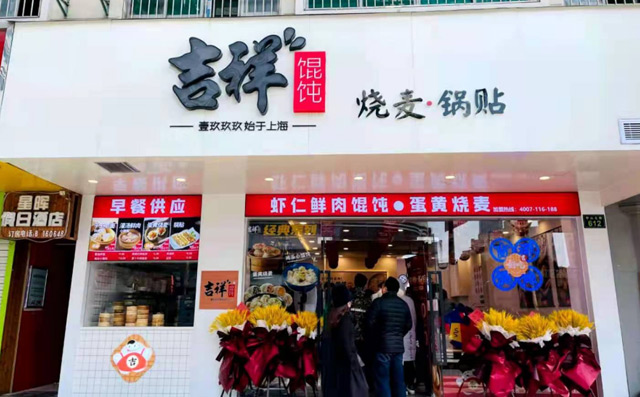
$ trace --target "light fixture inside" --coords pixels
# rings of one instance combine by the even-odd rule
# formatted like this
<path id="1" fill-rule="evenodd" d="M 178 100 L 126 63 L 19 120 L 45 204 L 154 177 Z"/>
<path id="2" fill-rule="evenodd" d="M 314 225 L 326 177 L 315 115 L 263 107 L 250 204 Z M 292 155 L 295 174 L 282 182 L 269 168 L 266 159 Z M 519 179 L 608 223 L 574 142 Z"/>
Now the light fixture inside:
<path id="1" fill-rule="evenodd" d="M 351 230 L 347 229 L 343 229 L 343 232 L 347 233 L 348 232 Z"/>
<path id="2" fill-rule="evenodd" d="M 388 244 L 388 247 L 393 247 L 393 244 Z"/>
<path id="3" fill-rule="evenodd" d="M 399 232 L 403 232 L 405 230 L 401 229 L 396 230 Z"/>
<path id="4" fill-rule="evenodd" d="M 343 255 L 339 255 L 340 258 L 343 258 Z"/>
<path id="5" fill-rule="evenodd" d="M 91 179 L 87 181 L 88 183 L 92 184 L 96 184 L 99 182 L 96 180 Z"/>
<path id="6" fill-rule="evenodd" d="M 301 225 L 305 225 L 308 223 L 303 221 L 298 223 Z"/>
<path id="7" fill-rule="evenodd" d="M 266 180 L 264 181 L 270 182 L 274 181 L 274 178 L 270 177 L 267 177 L 263 179 Z"/>
<path id="8" fill-rule="evenodd" d="M 180 178 L 176 178 L 176 181 L 182 183 L 186 182 L 186 178 L 178 177 Z"/>
<path id="9" fill-rule="evenodd" d="M 511 232 L 507 231 L 503 231 L 502 233 L 503 235 L 507 235 Z"/>
<path id="10" fill-rule="evenodd" d="M 444 179 L 449 180 L 454 180 L 456 178 L 455 175 L 448 175 L 444 177 L 446 178 Z"/>
<path id="11" fill-rule="evenodd" d="M 348 239 L 344 238 L 346 239 L 344 239 L 342 240 L 347 242 L 352 240 Z"/>
<path id="12" fill-rule="evenodd" d="M 318 250 L 318 247 L 313 247 L 313 250 Z"/>
<path id="13" fill-rule="evenodd" d="M 343 250 L 347 251 L 350 249 L 348 247 L 344 247 Z"/>
<path id="14" fill-rule="evenodd" d="M 416 256 L 416 254 L 406 254 L 401 257 L 404 259 L 408 259 Z"/>
<path id="15" fill-rule="evenodd" d="M 320 252 L 316 252 L 315 255 L 320 255 Z"/>
<path id="16" fill-rule="evenodd" d="M 541 176 L 538 178 L 542 181 L 546 181 L 551 179 L 551 177 L 549 176 Z"/>
<path id="17" fill-rule="evenodd" d="M 362 176 L 355 176 L 354 179 L 356 181 L 360 181 L 364 179 L 364 177 Z"/>

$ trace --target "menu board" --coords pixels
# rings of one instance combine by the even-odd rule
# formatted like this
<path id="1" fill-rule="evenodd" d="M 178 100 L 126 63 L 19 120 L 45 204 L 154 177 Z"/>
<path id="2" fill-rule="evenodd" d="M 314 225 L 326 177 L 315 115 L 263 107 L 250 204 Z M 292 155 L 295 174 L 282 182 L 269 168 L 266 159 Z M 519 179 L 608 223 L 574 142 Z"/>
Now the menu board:
<path id="1" fill-rule="evenodd" d="M 243 295 L 243 302 L 252 310 L 258 307 L 279 304 L 291 311 L 296 311 L 293 298 L 295 293 L 310 292 L 315 288 L 319 280 L 319 272 L 318 268 L 321 250 L 321 246 L 318 239 L 319 225 L 303 222 L 273 221 L 250 221 L 248 228 L 248 243 L 246 259 L 247 278 Z"/>
<path id="2" fill-rule="evenodd" d="M 104 196 L 95 198 L 89 245 L 88 261 L 154 261 L 177 260 L 198 260 L 200 232 L 201 196 Z"/>

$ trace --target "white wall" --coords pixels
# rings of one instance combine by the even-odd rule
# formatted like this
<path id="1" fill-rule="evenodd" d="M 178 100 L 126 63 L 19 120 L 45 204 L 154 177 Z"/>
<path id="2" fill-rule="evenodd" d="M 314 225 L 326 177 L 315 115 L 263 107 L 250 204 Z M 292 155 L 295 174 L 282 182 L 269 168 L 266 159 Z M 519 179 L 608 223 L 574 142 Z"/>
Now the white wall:
<path id="1" fill-rule="evenodd" d="M 196 299 L 196 311 L 193 327 L 139 328 L 82 328 L 82 320 L 87 272 L 87 252 L 93 202 L 93 196 L 83 196 L 79 234 L 75 257 L 59 391 L 59 396 L 102 396 L 116 392 L 121 396 L 138 396 L 142 394 L 181 396 L 219 395 L 217 375 L 218 365 L 216 361 L 218 341 L 216 336 L 209 333 L 209 325 L 221 311 L 199 310 L 199 295 Z M 198 266 L 198 287 L 200 283 L 200 272 L 204 270 L 235 270 L 242 271 L 244 263 L 245 242 L 244 195 L 203 195 L 200 255 Z M 156 352 L 156 362 L 153 368 L 135 384 L 128 384 L 121 380 L 109 362 L 110 353 L 128 335 L 134 333 L 142 335 Z M 240 276 L 240 292 L 244 289 Z"/>
<path id="2" fill-rule="evenodd" d="M 620 321 L 629 389 L 629 394 L 633 396 L 640 395 L 640 339 L 638 335 L 640 328 L 640 262 L 637 257 L 640 252 L 640 234 L 638 230 L 640 226 L 640 219 L 637 214 L 626 214 L 615 204 L 606 208 L 606 219 L 609 238 L 611 245 L 611 253 Z"/>
<path id="3" fill-rule="evenodd" d="M 489 152 L 638 149 L 620 145 L 616 121 L 621 117 L 640 117 L 640 98 L 637 94 L 640 76 L 635 72 L 640 61 L 640 9 L 628 7 L 578 7 L 444 13 L 275 17 L 230 19 L 69 21 L 65 23 L 19 23 L 16 29 L 11 65 L 0 122 L 0 133 L 6 137 L 0 151 L 0 158 L 183 156 L 469 152 Z M 212 66 L 219 72 L 231 60 L 227 46 L 238 39 L 250 43 L 271 34 L 281 34 L 290 25 L 307 39 L 306 51 L 327 51 L 327 113 L 305 116 L 292 114 L 293 54 L 285 48 L 278 52 L 277 70 L 289 79 L 290 87 L 269 89 L 270 113 L 262 118 L 256 108 L 256 94 L 244 94 L 240 104 L 223 94 L 218 111 L 186 111 L 171 91 L 180 73 L 166 61 L 188 51 L 188 37 L 197 36 L 223 50 L 223 58 Z M 436 104 L 444 90 L 467 90 L 470 96 L 475 89 L 496 87 L 505 92 L 506 114 L 444 117 Z M 169 129 L 170 124 L 198 125 L 200 121 L 287 121 L 291 124 L 317 124 L 317 128 L 302 128 L 276 133 L 200 133 L 193 129 Z M 391 116 L 387 119 L 357 118 L 359 108 L 355 101 L 363 89 L 377 88 L 385 96 Z M 423 120 L 396 120 L 392 104 L 399 100 L 399 93 L 409 87 L 418 96 L 435 103 L 430 110 L 422 103 L 416 108 L 428 116 Z"/>
<path id="4" fill-rule="evenodd" d="M 597 340 L 597 353 L 602 369 L 601 377 L 604 396 L 620 397 L 629 395 L 625 368 L 620 319 L 617 311 L 612 308 L 618 307 L 608 234 L 606 229 L 582 229 L 584 252 L 588 270 L 588 281 L 589 293 L 592 304 L 592 311 L 591 316 L 595 323 L 595 332 Z M 604 214 L 604 208 L 601 203 L 599 192 L 594 192 L 583 191 L 579 193 L 582 214 Z"/>

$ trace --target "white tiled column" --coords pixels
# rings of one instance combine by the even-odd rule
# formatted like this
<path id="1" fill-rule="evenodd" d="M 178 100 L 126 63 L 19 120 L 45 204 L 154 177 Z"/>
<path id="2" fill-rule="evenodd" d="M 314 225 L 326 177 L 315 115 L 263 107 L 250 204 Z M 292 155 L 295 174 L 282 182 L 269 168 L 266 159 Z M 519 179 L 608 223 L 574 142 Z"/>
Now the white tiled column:
<path id="1" fill-rule="evenodd" d="M 228 195 L 203 195 L 203 202 L 201 224 L 201 237 L 198 270 L 198 287 L 199 289 L 201 272 L 207 270 L 239 270 L 240 291 L 243 291 L 242 271 L 244 263 L 245 242 L 246 234 L 244 212 L 245 194 L 230 194 Z M 191 396 L 219 396 L 221 392 L 221 387 L 218 383 L 218 374 L 219 364 L 215 359 L 219 351 L 219 341 L 217 336 L 209 333 L 209 325 L 222 310 L 198 310 L 199 296 L 197 296 L 191 351 Z"/>
<path id="2" fill-rule="evenodd" d="M 617 301 L 614 277 L 607 229 L 583 229 L 582 232 L 589 279 L 590 292 L 597 339 L 599 361 L 602 368 L 602 380 L 604 397 L 619 397 L 628 396 L 628 391 L 620 323 L 617 307 Z M 579 192 L 581 210 L 583 214 L 604 214 L 604 208 L 601 201 L 599 192 L 584 192 Z"/>

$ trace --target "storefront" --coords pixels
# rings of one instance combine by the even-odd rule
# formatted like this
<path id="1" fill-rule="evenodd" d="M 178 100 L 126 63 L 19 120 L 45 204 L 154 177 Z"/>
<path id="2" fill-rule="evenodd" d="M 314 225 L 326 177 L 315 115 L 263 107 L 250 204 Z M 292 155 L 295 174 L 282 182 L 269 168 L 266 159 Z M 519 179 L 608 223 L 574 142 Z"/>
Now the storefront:
<path id="1" fill-rule="evenodd" d="M 635 193 L 640 159 L 633 147 L 620 144 L 617 119 L 637 115 L 640 103 L 632 84 L 593 72 L 615 65 L 632 65 L 637 57 L 619 38 L 640 39 L 638 9 L 598 9 L 527 9 L 470 15 L 465 12 L 434 14 L 302 16 L 241 20 L 155 20 L 17 24 L 14 32 L 10 71 L 0 121 L 0 129 L 13 137 L 0 151 L 0 157 L 83 195 L 60 384 L 62 396 L 134 395 L 191 396 L 218 394 L 218 340 L 208 327 L 220 312 L 244 300 L 249 307 L 272 303 L 317 310 L 320 296 L 295 283 L 296 276 L 350 284 L 357 273 L 363 273 L 374 291 L 382 278 L 405 275 L 418 300 L 427 301 L 427 285 L 438 300 L 446 289 L 450 302 L 473 308 L 501 308 L 516 313 L 572 308 L 596 322 L 593 339 L 602 369 L 599 385 L 603 396 L 627 395 L 620 327 L 607 230 L 585 228 L 581 215 L 603 215 L 604 206 Z M 444 339 L 440 345 L 444 370 L 455 370 L 456 347 Z M 586 44 L 580 32 L 598 28 L 611 38 Z M 537 247 L 526 261 L 504 262 L 523 246 Z M 34 53 L 57 62 L 47 65 L 30 62 Z M 303 273 L 297 263 L 311 263 Z"/>

